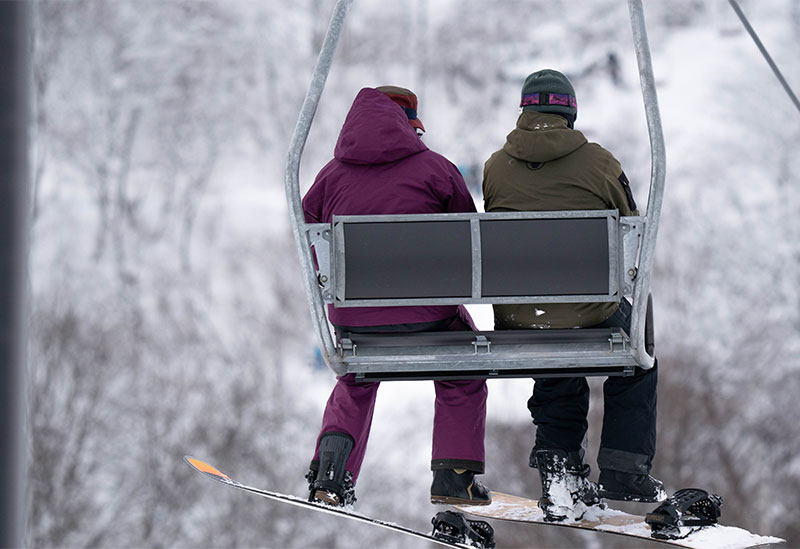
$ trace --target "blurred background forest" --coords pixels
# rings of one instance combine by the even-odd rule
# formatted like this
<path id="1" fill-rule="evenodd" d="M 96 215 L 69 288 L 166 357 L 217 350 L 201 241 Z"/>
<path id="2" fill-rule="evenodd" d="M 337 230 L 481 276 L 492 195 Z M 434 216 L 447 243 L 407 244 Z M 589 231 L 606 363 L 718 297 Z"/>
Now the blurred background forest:
<path id="1" fill-rule="evenodd" d="M 325 400 L 335 378 L 318 360 L 283 195 L 283 172 L 287 148 L 335 0 L 37 0 L 34 5 L 35 142 L 31 274 L 32 287 L 29 546 L 43 547 L 413 547 L 415 540 L 266 501 L 209 483 L 181 463 L 184 453 L 205 459 L 248 484 L 301 495 Z M 696 485 L 725 497 L 722 522 L 781 537 L 800 547 L 800 404 L 800 117 L 725 0 L 645 1 L 646 13 L 667 148 L 668 172 L 654 283 L 660 377 L 658 454 L 653 472 L 672 490 Z M 616 154 L 631 180 L 640 208 L 645 206 L 650 167 L 648 140 L 625 1 L 568 2 L 564 0 L 355 0 L 309 140 L 301 172 L 304 190 L 329 157 L 351 101 L 359 89 L 394 83 L 417 91 L 428 145 L 460 166 L 480 208 L 481 166 L 514 126 L 523 77 L 540 68 L 557 68 L 574 80 L 580 108 L 576 127 Z M 426 530 L 436 509 L 427 502 L 433 392 L 430 382 L 401 382 L 382 386 L 370 445 L 358 487 L 358 511 Z M 538 496 L 538 477 L 526 466 L 534 431 L 525 406 L 531 380 L 490 381 L 486 485 L 500 491 Z M 741 4 L 794 90 L 800 89 L 800 1 L 750 0 Z M 498 546 L 511 547 L 627 547 L 625 540 L 546 527 L 497 525 Z M 600 380 L 593 380 L 590 464 L 599 442 Z"/>

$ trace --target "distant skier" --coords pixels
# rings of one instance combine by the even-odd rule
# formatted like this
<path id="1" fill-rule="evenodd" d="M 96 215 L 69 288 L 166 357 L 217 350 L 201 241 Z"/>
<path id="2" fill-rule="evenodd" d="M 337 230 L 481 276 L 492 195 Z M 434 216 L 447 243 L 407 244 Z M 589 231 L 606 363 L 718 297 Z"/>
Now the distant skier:
<path id="1" fill-rule="evenodd" d="M 341 130 L 332 159 L 320 172 L 302 202 L 307 223 L 331 223 L 333 215 L 409 214 L 475 211 L 474 203 L 457 168 L 442 156 L 428 149 L 421 139 L 424 127 L 417 115 L 417 98 L 410 90 L 397 87 L 363 88 L 357 95 Z M 430 499 L 434 503 L 487 504 L 491 502 L 490 492 L 473 478 L 484 471 L 484 440 L 487 390 L 485 380 L 434 381 L 436 394 L 431 467 L 434 473 Z M 338 379 L 326 406 L 316 450 L 308 475 L 310 498 L 341 506 L 355 501 L 354 489 L 366 448 L 379 382 L 357 383 L 351 374 Z M 329 306 L 329 318 L 337 333 L 446 331 L 476 330 L 472 320 L 464 307 L 448 306 L 337 308 Z M 398 441 L 397 451 L 404 452 L 403 441 Z"/>
<path id="2" fill-rule="evenodd" d="M 589 505 L 599 502 L 599 497 L 617 500 L 648 502 L 662 501 L 666 496 L 661 482 L 649 475 L 656 443 L 657 366 L 648 370 L 637 368 L 635 375 L 628 377 L 609 377 L 604 383 L 604 419 L 598 462 L 600 470 L 599 487 L 587 479 L 591 468 L 584 463 L 590 388 L 583 377 L 537 379 L 528 406 L 537 427 L 534 447 L 530 456 L 530 467 L 538 468 L 543 488 L 540 505 L 550 520 L 567 518 L 578 501 Z M 492 155 L 485 164 L 483 186 L 486 212 L 618 209 L 622 216 L 638 215 L 629 183 L 618 161 L 598 144 L 588 142 L 581 132 L 573 128 L 577 113 L 577 104 L 572 84 L 562 73 L 552 70 L 542 70 L 527 76 L 522 89 L 521 113 L 503 148 Z M 495 329 L 599 327 L 621 327 L 630 333 L 631 304 L 625 298 L 619 303 L 511 305 L 494 305 Z"/>

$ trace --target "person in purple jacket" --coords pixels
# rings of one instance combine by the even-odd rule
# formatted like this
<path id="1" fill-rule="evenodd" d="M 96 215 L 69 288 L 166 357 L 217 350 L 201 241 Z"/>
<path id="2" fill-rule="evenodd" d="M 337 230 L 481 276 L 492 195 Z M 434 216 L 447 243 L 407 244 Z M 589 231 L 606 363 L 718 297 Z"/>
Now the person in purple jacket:
<path id="1" fill-rule="evenodd" d="M 347 116 L 335 147 L 334 158 L 319 173 L 302 202 L 307 223 L 331 223 L 333 215 L 409 214 L 475 211 L 474 202 L 458 169 L 442 156 L 430 150 L 420 138 L 425 128 L 417 116 L 417 98 L 410 90 L 392 86 L 362 89 L 357 95 Z M 436 394 L 431 467 L 433 474 L 431 503 L 490 504 L 491 493 L 473 477 L 484 472 L 484 440 L 487 392 L 485 380 L 434 381 Z M 367 445 L 379 382 L 357 383 L 350 373 L 338 379 L 326 406 L 314 456 L 308 475 L 310 501 L 320 501 L 341 506 L 355 502 L 354 490 Z M 463 306 L 422 306 L 338 308 L 328 307 L 329 318 L 337 333 L 371 333 L 476 330 L 474 323 Z"/>

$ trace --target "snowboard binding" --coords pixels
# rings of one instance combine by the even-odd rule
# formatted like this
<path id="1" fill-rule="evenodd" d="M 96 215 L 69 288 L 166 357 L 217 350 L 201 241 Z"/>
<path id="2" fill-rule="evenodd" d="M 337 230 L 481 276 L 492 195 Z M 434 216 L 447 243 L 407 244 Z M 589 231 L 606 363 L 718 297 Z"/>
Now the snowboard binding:
<path id="1" fill-rule="evenodd" d="M 651 537 L 658 539 L 683 539 L 697 529 L 693 529 L 682 535 L 679 527 L 698 527 L 716 524 L 721 514 L 722 498 L 716 494 L 710 494 L 703 489 L 690 488 L 677 491 L 652 512 L 646 515 L 645 520 L 652 530 Z"/>
<path id="2" fill-rule="evenodd" d="M 469 520 L 465 518 L 463 514 L 450 511 L 438 512 L 432 520 L 433 528 L 432 535 L 448 542 L 465 544 L 482 549 L 494 549 L 495 545 L 493 528 L 486 521 Z"/>
<path id="3" fill-rule="evenodd" d="M 352 473 L 344 468 L 354 445 L 352 437 L 343 433 L 331 432 L 321 435 L 319 443 L 319 450 L 320 458 L 318 462 L 312 462 L 311 469 L 306 477 L 309 483 L 309 496 L 308 501 L 323 503 L 334 506 L 346 506 L 354 504 L 356 500 Z"/>

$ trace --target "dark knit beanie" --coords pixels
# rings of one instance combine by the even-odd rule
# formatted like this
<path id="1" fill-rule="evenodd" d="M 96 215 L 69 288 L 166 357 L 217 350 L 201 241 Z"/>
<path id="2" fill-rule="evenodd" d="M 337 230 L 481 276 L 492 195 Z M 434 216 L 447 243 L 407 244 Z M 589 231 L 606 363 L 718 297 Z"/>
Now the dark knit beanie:
<path id="1" fill-rule="evenodd" d="M 424 132 L 425 128 L 417 115 L 417 97 L 412 91 L 405 88 L 394 86 L 380 86 L 375 89 L 385 94 L 404 109 L 410 123 L 414 128 L 418 128 Z"/>
<path id="2" fill-rule="evenodd" d="M 557 71 L 549 69 L 544 69 L 531 74 L 526 78 L 522 88 L 521 106 L 524 112 L 530 110 L 539 112 L 559 114 L 567 119 L 570 128 L 572 128 L 577 117 L 577 105 L 574 88 L 567 77 L 563 74 Z"/>

